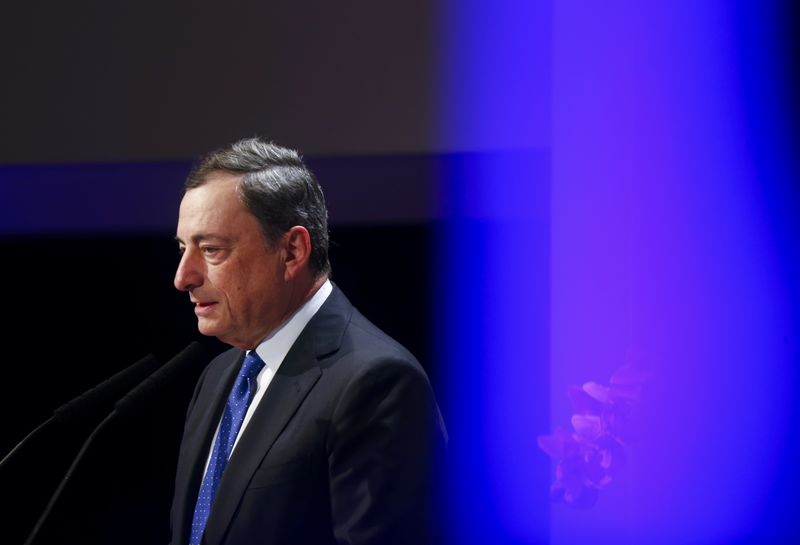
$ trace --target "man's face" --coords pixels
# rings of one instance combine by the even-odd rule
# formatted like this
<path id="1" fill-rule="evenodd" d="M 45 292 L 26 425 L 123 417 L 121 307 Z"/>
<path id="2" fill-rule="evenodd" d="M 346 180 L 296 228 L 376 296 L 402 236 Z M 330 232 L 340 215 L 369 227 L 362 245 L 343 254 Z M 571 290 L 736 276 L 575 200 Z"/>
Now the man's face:
<path id="1" fill-rule="evenodd" d="M 179 243 L 181 258 L 173 283 L 177 289 L 189 292 L 198 320 L 198 329 L 202 334 L 217 337 L 225 343 L 245 349 L 253 348 L 287 317 L 289 307 L 284 267 L 285 251 L 280 243 L 271 249 L 256 218 L 240 202 L 236 189 L 239 176 L 221 172 L 209 174 L 205 185 L 187 191 L 181 203 L 176 238 Z"/>

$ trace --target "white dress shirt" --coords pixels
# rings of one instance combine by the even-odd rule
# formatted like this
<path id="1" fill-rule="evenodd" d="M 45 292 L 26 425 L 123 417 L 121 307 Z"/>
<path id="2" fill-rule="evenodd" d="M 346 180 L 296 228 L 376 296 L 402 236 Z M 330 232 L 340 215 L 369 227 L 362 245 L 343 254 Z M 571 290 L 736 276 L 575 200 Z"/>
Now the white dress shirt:
<path id="1" fill-rule="evenodd" d="M 256 391 L 252 401 L 245 415 L 240 429 L 233 446 L 232 453 L 259 404 L 263 398 L 271 381 L 291 348 L 307 324 L 320 308 L 332 291 L 332 283 L 327 280 L 313 296 L 298 309 L 289 319 L 276 329 L 263 341 L 255 349 L 257 354 L 266 364 L 256 377 Z M 204 474 L 207 470 L 213 450 L 213 446 L 217 439 L 220 424 L 218 424 L 207 458 Z"/>

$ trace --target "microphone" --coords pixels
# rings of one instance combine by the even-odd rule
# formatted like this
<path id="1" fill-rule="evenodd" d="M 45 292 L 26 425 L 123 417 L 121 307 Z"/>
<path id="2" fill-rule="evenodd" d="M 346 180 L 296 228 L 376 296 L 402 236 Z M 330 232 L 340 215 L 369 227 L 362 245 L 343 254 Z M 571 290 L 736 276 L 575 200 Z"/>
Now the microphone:
<path id="1" fill-rule="evenodd" d="M 172 395 L 176 384 L 185 383 L 186 376 L 196 374 L 195 380 L 188 383 L 188 391 L 193 393 L 196 380 L 201 372 L 209 362 L 207 351 L 199 342 L 192 342 L 170 361 L 144 380 L 115 403 L 114 410 L 106 420 L 133 415 L 139 411 L 156 408 L 153 401 L 160 401 L 166 395 Z M 186 407 L 182 409 L 185 413 Z"/>
<path id="2" fill-rule="evenodd" d="M 169 512 L 174 484 L 174 475 L 187 407 L 199 375 L 211 359 L 206 348 L 194 341 L 116 402 L 112 411 L 94 429 L 84 443 L 27 539 L 26 545 L 74 542 L 85 544 L 114 544 L 169 542 Z"/>
<path id="3" fill-rule="evenodd" d="M 160 363 L 150 354 L 122 370 L 55 410 L 53 415 L 34 429 L 0 461 L 0 491 L 5 505 L 14 505 L 14 516 L 0 517 L 0 534 L 4 543 L 14 544 L 23 542 L 43 510 L 84 441 L 101 420 L 106 417 L 120 398 L 154 371 Z"/>

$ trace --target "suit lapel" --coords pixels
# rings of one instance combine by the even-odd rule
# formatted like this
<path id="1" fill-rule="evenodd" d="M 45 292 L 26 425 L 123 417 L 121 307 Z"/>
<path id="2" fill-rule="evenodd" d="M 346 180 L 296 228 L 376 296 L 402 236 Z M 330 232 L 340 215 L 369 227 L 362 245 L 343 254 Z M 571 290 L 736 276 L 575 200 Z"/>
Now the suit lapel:
<path id="1" fill-rule="evenodd" d="M 220 357 L 227 357 L 229 361 L 222 363 L 218 371 L 209 368 L 209 374 L 203 381 L 202 389 L 189 419 L 186 424 L 183 443 L 187 446 L 182 454 L 186 457 L 179 465 L 179 472 L 176 479 L 176 491 L 183 491 L 177 507 L 178 512 L 174 513 L 174 520 L 182 522 L 182 528 L 173 528 L 174 535 L 182 537 L 178 543 L 187 543 L 198 492 L 204 469 L 213 438 L 228 396 L 234 382 L 244 356 L 242 351 L 231 351 Z"/>
<path id="2" fill-rule="evenodd" d="M 316 359 L 310 343 L 299 344 L 299 338 L 273 378 L 262 400 L 234 450 L 219 485 L 204 536 L 204 542 L 208 544 L 220 544 L 250 480 L 277 438 L 321 375 L 320 369 L 315 365 Z"/>

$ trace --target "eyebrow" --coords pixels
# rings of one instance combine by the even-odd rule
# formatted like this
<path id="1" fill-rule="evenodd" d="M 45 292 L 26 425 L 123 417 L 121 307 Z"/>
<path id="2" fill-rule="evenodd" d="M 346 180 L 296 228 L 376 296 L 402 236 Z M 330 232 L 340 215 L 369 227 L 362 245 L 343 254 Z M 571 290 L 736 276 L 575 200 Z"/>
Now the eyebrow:
<path id="1" fill-rule="evenodd" d="M 218 235 L 203 233 L 199 233 L 192 236 L 191 241 L 196 244 L 206 241 L 210 240 L 221 243 L 226 244 L 233 242 L 233 239 L 225 237 Z M 183 240 L 177 235 L 173 238 L 180 244 L 185 244 Z"/>

